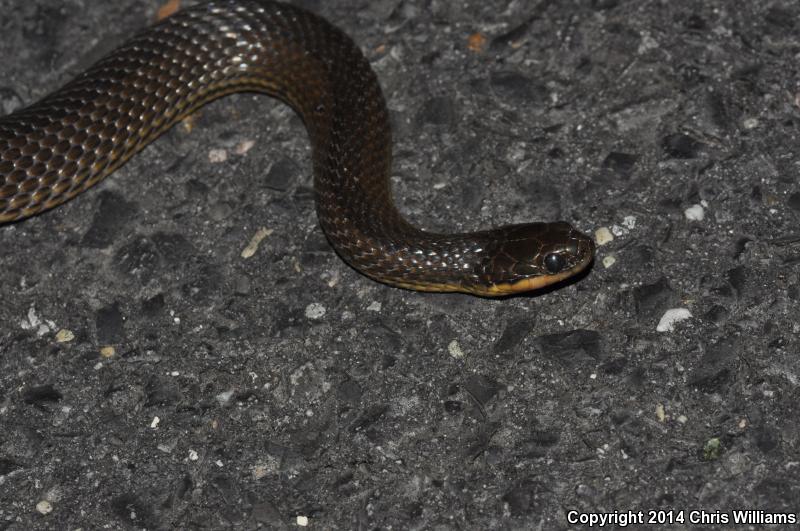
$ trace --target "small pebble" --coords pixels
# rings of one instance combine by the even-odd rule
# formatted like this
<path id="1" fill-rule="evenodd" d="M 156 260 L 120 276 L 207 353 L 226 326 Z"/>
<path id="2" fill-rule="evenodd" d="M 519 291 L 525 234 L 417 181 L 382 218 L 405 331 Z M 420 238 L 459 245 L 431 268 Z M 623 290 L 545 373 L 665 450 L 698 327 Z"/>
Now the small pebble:
<path id="1" fill-rule="evenodd" d="M 268 475 L 269 469 L 265 465 L 259 464 L 253 467 L 253 477 L 257 480 L 262 478 Z"/>
<path id="2" fill-rule="evenodd" d="M 603 265 L 605 268 L 609 268 L 613 266 L 616 262 L 616 258 L 613 256 L 605 256 L 602 261 Z"/>
<path id="3" fill-rule="evenodd" d="M 684 210 L 685 218 L 691 221 L 702 221 L 704 218 L 704 210 L 702 206 L 698 204 L 696 204 Z"/>
<path id="4" fill-rule="evenodd" d="M 37 315 L 34 307 L 30 307 L 27 313 L 27 319 L 23 319 L 20 323 L 21 328 L 25 330 L 30 330 L 38 327 L 41 321 Z"/>
<path id="5" fill-rule="evenodd" d="M 310 319 L 315 320 L 320 319 L 324 316 L 326 312 L 326 308 L 322 304 L 318 303 L 310 303 L 305 309 L 305 316 Z"/>
<path id="6" fill-rule="evenodd" d="M 674 330 L 675 323 L 691 318 L 692 316 L 691 312 L 685 308 L 676 308 L 674 309 L 670 309 L 665 312 L 658 323 L 656 330 L 659 332 L 670 332 Z"/>
<path id="7" fill-rule="evenodd" d="M 447 348 L 449 353 L 453 358 L 460 359 L 464 357 L 464 353 L 459 344 L 455 339 L 449 343 Z"/>
<path id="8" fill-rule="evenodd" d="M 659 44 L 657 40 L 647 31 L 643 31 L 641 40 L 638 48 L 637 53 L 641 55 L 651 50 L 659 48 Z"/>
<path id="9" fill-rule="evenodd" d="M 468 37 L 467 48 L 471 51 L 477 53 L 482 52 L 486 46 L 488 39 L 481 33 L 477 32 L 472 34 Z"/>
<path id="10" fill-rule="evenodd" d="M 255 141 L 248 139 L 249 140 L 244 140 L 237 144 L 234 151 L 237 155 L 244 155 L 255 145 Z"/>
<path id="11" fill-rule="evenodd" d="M 601 227 L 595 231 L 595 240 L 598 246 L 602 246 L 609 243 L 613 241 L 614 237 L 610 230 L 606 227 Z"/>
<path id="12" fill-rule="evenodd" d="M 715 437 L 708 440 L 705 444 L 703 450 L 703 457 L 709 461 L 718 459 L 722 450 L 722 445 L 720 439 Z"/>
<path id="13" fill-rule="evenodd" d="M 615 236 L 620 236 L 627 235 L 630 231 L 627 227 L 623 225 L 618 225 L 616 224 L 611 227 L 611 233 Z"/>
<path id="14" fill-rule="evenodd" d="M 172 452 L 173 447 L 167 444 L 162 443 L 157 445 L 157 449 L 163 453 L 164 453 L 168 454 Z"/>
<path id="15" fill-rule="evenodd" d="M 663 405 L 664 404 L 657 404 L 655 411 L 658 421 L 662 423 L 665 422 L 666 418 L 665 409 Z"/>
<path id="16" fill-rule="evenodd" d="M 309 518 L 306 516 L 299 516 L 301 515 L 297 516 L 296 521 L 297 525 L 301 527 L 305 527 L 309 525 Z"/>
<path id="17" fill-rule="evenodd" d="M 231 400 L 234 395 L 233 389 L 228 391 L 222 392 L 216 395 L 216 400 L 221 406 L 225 406 L 229 404 Z"/>
<path id="18" fill-rule="evenodd" d="M 758 119 L 754 118 L 748 118 L 743 121 L 743 127 L 746 129 L 753 129 L 759 126 L 759 122 Z"/>
<path id="19" fill-rule="evenodd" d="M 64 329 L 60 329 L 56 335 L 56 343 L 63 343 L 72 341 L 76 337 L 72 331 Z"/>
<path id="20" fill-rule="evenodd" d="M 623 219 L 622 225 L 626 228 L 630 230 L 634 229 L 636 225 L 637 219 L 635 216 L 629 215 L 630 216 L 625 216 Z"/>
<path id="21" fill-rule="evenodd" d="M 247 246 L 242 250 L 241 255 L 242 258 L 247 259 L 253 256 L 257 251 L 262 240 L 274 232 L 272 229 L 267 229 L 263 227 L 258 229 L 251 239 Z"/>
<path id="22" fill-rule="evenodd" d="M 53 508 L 50 502 L 46 500 L 41 500 L 36 505 L 36 509 L 39 513 L 44 514 L 48 514 L 52 512 Z"/>
<path id="23" fill-rule="evenodd" d="M 209 162 L 214 163 L 220 163 L 226 161 L 228 157 L 228 152 L 224 149 L 211 149 L 208 154 L 208 158 Z"/>

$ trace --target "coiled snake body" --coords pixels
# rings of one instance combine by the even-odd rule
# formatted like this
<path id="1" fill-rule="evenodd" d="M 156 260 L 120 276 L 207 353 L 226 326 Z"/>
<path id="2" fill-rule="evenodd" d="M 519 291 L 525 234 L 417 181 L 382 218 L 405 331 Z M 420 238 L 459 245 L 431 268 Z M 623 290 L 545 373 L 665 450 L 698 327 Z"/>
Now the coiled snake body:
<path id="1" fill-rule="evenodd" d="M 391 285 L 425 291 L 458 291 L 491 296 L 539 288 L 575 275 L 593 260 L 594 242 L 564 222 L 523 224 L 464 234 L 433 234 L 410 225 L 395 208 L 390 191 L 391 135 L 387 108 L 377 79 L 367 60 L 348 36 L 318 16 L 289 5 L 263 0 L 219 0 L 182 10 L 136 36 L 58 90 L 26 108 L 0 118 L 0 223 L 18 220 L 59 205 L 97 183 L 181 119 L 209 101 L 237 91 L 261 91 L 287 102 L 304 120 L 312 145 L 315 196 L 319 222 L 332 245 L 345 261 L 369 277 Z"/>

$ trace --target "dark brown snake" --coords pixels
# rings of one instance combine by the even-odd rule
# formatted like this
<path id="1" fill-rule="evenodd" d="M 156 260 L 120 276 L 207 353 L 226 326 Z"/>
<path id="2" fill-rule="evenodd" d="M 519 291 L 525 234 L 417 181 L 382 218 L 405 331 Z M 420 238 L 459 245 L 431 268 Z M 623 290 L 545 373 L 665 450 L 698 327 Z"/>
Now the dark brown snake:
<path id="1" fill-rule="evenodd" d="M 461 234 L 435 234 L 418 229 L 407 222 L 394 206 L 390 190 L 391 135 L 388 111 L 378 81 L 366 58 L 348 36 L 320 17 L 290 5 L 263 0 L 219 0 L 184 9 L 139 34 L 60 89 L 28 107 L 0 119 L 0 223 L 19 220 L 61 204 L 94 185 L 175 124 L 209 101 L 234 92 L 253 91 L 266 93 L 288 103 L 302 118 L 311 140 L 317 215 L 323 230 L 339 255 L 355 269 L 380 282 L 405 288 L 429 291 L 458 291 L 493 296 L 540 288 L 570 277 L 586 268 L 594 256 L 594 242 L 565 222 L 523 224 Z"/>

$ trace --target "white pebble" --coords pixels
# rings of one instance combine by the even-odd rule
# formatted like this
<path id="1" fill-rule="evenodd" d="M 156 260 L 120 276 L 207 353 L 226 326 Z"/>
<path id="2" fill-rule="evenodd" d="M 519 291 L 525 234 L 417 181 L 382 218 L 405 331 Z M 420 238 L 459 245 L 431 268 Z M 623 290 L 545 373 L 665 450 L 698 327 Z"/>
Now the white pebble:
<path id="1" fill-rule="evenodd" d="M 242 251 L 240 256 L 245 259 L 252 257 L 257 251 L 262 240 L 263 240 L 268 236 L 273 233 L 273 229 L 268 229 L 261 226 L 256 232 L 251 239 L 247 245 Z"/>
<path id="2" fill-rule="evenodd" d="M 609 268 L 613 266 L 616 262 L 616 258 L 613 256 L 607 256 L 603 258 L 602 262 L 605 268 Z"/>
<path id="3" fill-rule="evenodd" d="M 313 320 L 320 319 L 324 316 L 326 312 L 326 308 L 322 304 L 318 303 L 310 303 L 305 309 L 305 316 L 308 318 Z"/>
<path id="4" fill-rule="evenodd" d="M 27 320 L 23 319 L 20 323 L 21 328 L 25 330 L 30 330 L 34 328 L 38 327 L 41 322 L 38 316 L 37 316 L 35 308 L 31 306 L 28 311 L 27 316 Z"/>
<path id="5" fill-rule="evenodd" d="M 255 141 L 249 139 L 240 142 L 237 144 L 234 150 L 237 155 L 244 155 L 255 145 Z"/>
<path id="6" fill-rule="evenodd" d="M 616 225 L 616 224 L 611 227 L 611 233 L 615 236 L 621 236 L 625 235 L 629 233 L 629 229 L 626 227 L 622 225 Z"/>
<path id="7" fill-rule="evenodd" d="M 667 310 L 661 318 L 656 329 L 659 332 L 670 332 L 674 330 L 675 323 L 691 318 L 692 316 L 691 312 L 685 308 L 675 308 Z"/>
<path id="8" fill-rule="evenodd" d="M 309 518 L 306 516 L 298 515 L 296 519 L 296 521 L 297 525 L 301 527 L 305 527 L 309 525 Z"/>
<path id="9" fill-rule="evenodd" d="M 39 513 L 44 514 L 48 514 L 52 512 L 53 508 L 50 502 L 46 500 L 41 500 L 36 505 L 36 509 Z"/>
<path id="10" fill-rule="evenodd" d="M 630 216 L 625 216 L 623 219 L 622 225 L 630 230 L 632 230 L 635 228 L 637 219 L 635 216 L 629 215 Z"/>
<path id="11" fill-rule="evenodd" d="M 702 221 L 704 218 L 704 210 L 702 206 L 698 204 L 696 204 L 684 210 L 684 213 L 686 218 L 691 221 Z"/>
<path id="12" fill-rule="evenodd" d="M 748 118 L 743 121 L 743 125 L 745 129 L 753 129 L 759 126 L 759 122 L 758 119 L 754 118 Z"/>
<path id="13" fill-rule="evenodd" d="M 215 396 L 216 401 L 222 406 L 225 406 L 229 404 L 231 400 L 234 395 L 234 390 L 225 391 L 220 393 Z"/>
<path id="14" fill-rule="evenodd" d="M 208 154 L 208 158 L 209 162 L 214 163 L 220 163 L 226 161 L 228 157 L 228 152 L 224 149 L 211 149 Z"/>
<path id="15" fill-rule="evenodd" d="M 449 353 L 453 358 L 460 359 L 464 357 L 464 353 L 458 342 L 454 340 L 449 343 L 447 348 Z"/>
<path id="16" fill-rule="evenodd" d="M 614 237 L 610 230 L 606 227 L 601 227 L 595 231 L 595 240 L 598 246 L 602 246 L 613 241 Z"/>
<path id="17" fill-rule="evenodd" d="M 169 444 L 168 444 L 160 443 L 162 444 L 158 444 L 156 448 L 163 453 L 164 453 L 168 454 L 172 452 L 173 448 L 174 447 Z"/>
<path id="18" fill-rule="evenodd" d="M 57 332 L 56 337 L 56 342 L 61 343 L 69 342 L 75 339 L 75 334 L 71 331 L 66 329 L 62 329 Z"/>

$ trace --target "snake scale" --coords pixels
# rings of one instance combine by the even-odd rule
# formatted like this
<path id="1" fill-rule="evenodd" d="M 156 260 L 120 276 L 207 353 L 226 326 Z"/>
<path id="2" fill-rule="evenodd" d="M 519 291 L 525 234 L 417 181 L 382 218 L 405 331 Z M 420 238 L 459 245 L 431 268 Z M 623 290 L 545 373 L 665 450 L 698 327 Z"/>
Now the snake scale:
<path id="1" fill-rule="evenodd" d="M 96 184 L 180 120 L 208 102 L 233 92 L 252 91 L 265 93 L 286 102 L 301 116 L 311 140 L 316 208 L 319 222 L 333 248 L 348 264 L 369 277 L 390 285 L 423 291 L 460 291 L 489 297 L 536 289 L 567 279 L 585 269 L 594 257 L 594 242 L 565 222 L 519 224 L 460 234 L 437 234 L 420 230 L 406 221 L 393 204 L 390 181 L 392 142 L 389 115 L 377 77 L 357 45 L 348 36 L 321 17 L 291 5 L 263 0 L 216 0 L 184 9 L 141 32 L 59 89 L 27 107 L 0 118 L 0 223 L 20 220 L 63 203 Z"/>

